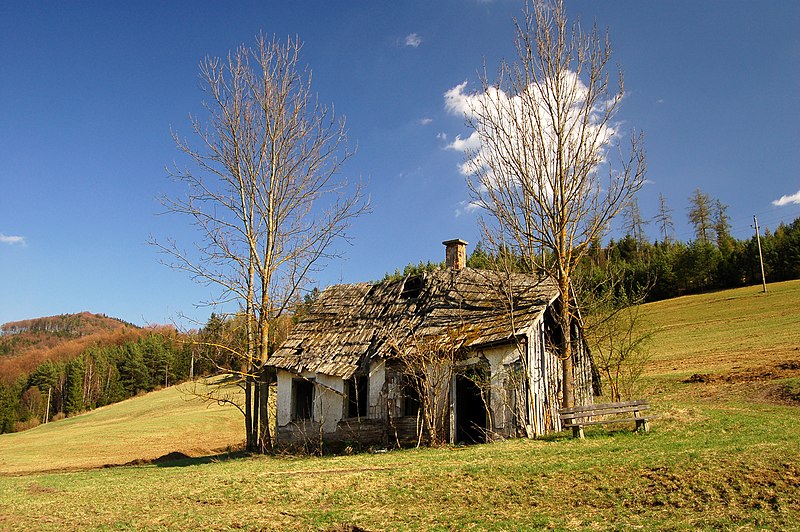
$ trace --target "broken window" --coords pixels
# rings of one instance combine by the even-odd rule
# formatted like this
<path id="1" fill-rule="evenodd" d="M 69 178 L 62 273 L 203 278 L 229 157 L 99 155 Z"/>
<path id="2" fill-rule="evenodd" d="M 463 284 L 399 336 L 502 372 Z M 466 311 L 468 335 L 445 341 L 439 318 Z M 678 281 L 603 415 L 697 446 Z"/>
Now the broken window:
<path id="1" fill-rule="evenodd" d="M 403 416 L 417 416 L 420 406 L 420 401 L 419 392 L 416 386 L 414 386 L 410 378 L 405 378 L 403 388 L 404 393 Z"/>
<path id="2" fill-rule="evenodd" d="M 348 399 L 347 416 L 351 418 L 367 416 L 368 394 L 368 375 L 361 375 L 353 377 L 347 381 L 347 395 Z"/>
<path id="3" fill-rule="evenodd" d="M 422 286 L 422 276 L 414 276 L 406 279 L 403 285 L 401 293 L 401 298 L 406 299 L 414 299 L 418 298 L 421 292 Z"/>
<path id="4" fill-rule="evenodd" d="M 293 379 L 293 420 L 307 420 L 312 419 L 314 395 L 314 381 L 303 379 Z"/>

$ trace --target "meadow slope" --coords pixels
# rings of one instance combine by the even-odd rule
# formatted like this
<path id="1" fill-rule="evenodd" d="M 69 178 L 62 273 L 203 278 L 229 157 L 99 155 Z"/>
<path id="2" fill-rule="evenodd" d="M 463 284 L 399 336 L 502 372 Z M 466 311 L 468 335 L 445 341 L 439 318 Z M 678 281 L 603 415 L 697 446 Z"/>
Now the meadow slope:
<path id="1" fill-rule="evenodd" d="M 153 460 L 169 453 L 179 452 L 188 456 L 202 456 L 237 447 L 241 442 L 243 431 L 243 418 L 236 409 L 206 403 L 192 396 L 188 384 L 167 388 L 24 431 L 0 436 L 0 475 L 19 474 L 38 472 L 89 469 L 132 462 Z"/>
<path id="2" fill-rule="evenodd" d="M 74 471 L 43 472 L 40 470 L 79 467 L 69 456 L 82 451 L 61 452 L 58 445 L 43 453 L 49 467 L 32 472 L 42 453 L 35 458 L 27 447 L 45 448 L 49 439 L 66 449 L 69 438 L 59 434 L 82 416 L 52 424 L 24 434 L 0 435 L 0 529 L 528 530 L 537 529 L 800 529 L 800 281 L 771 285 L 766 296 L 755 287 L 648 304 L 644 309 L 656 332 L 643 390 L 660 416 L 648 434 L 633 434 L 628 428 L 587 430 L 587 440 L 573 440 L 566 433 L 538 440 L 516 440 L 468 447 L 393 451 L 337 457 L 208 456 L 136 466 Z M 189 440 L 201 437 L 203 421 L 194 425 L 198 433 L 163 420 L 152 427 L 164 439 L 153 445 L 151 457 L 192 446 Z M 104 435 L 96 425 L 94 437 L 109 440 L 107 463 L 127 463 L 126 441 Z M 213 434 L 198 448 L 221 448 L 238 432 L 218 430 L 216 420 L 204 424 Z M 149 416 L 129 419 L 143 431 Z M 176 404 L 189 408 L 175 391 Z M 151 396 L 130 400 L 130 406 Z M 200 410 L 185 416 L 200 418 Z"/>

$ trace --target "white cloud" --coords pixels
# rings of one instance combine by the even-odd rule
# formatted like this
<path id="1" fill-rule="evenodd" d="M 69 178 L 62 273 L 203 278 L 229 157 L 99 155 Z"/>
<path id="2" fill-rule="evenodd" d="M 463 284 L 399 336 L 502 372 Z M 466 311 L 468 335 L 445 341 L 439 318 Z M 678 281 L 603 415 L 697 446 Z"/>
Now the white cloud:
<path id="1" fill-rule="evenodd" d="M 473 132 L 470 136 L 464 139 L 459 135 L 456 136 L 453 141 L 446 146 L 445 148 L 466 153 L 481 147 L 480 138 L 477 132 Z"/>
<path id="2" fill-rule="evenodd" d="M 445 104 L 445 110 L 453 114 L 466 115 L 472 114 L 472 102 L 476 98 L 463 92 L 469 82 L 466 81 L 450 89 L 444 94 Z"/>
<path id="3" fill-rule="evenodd" d="M 415 48 L 419 47 L 422 42 L 422 38 L 416 33 L 411 33 L 405 37 L 404 41 L 404 45 Z"/>
<path id="4" fill-rule="evenodd" d="M 479 204 L 473 201 L 461 201 L 458 208 L 456 208 L 455 213 L 456 218 L 466 215 L 471 214 L 481 208 Z"/>
<path id="5" fill-rule="evenodd" d="M 26 245 L 25 237 L 19 236 L 8 236 L 4 234 L 0 233 L 0 243 L 12 245 L 18 244 L 23 246 Z"/>
<path id="6" fill-rule="evenodd" d="M 776 206 L 783 206 L 791 204 L 800 204 L 800 190 L 794 194 L 790 195 L 785 195 L 781 196 L 778 200 L 775 200 L 771 203 Z"/>
<path id="7" fill-rule="evenodd" d="M 428 117 L 425 117 L 418 120 L 418 123 L 423 126 L 426 126 L 432 123 L 433 121 L 434 120 Z"/>
<path id="8" fill-rule="evenodd" d="M 462 82 L 444 93 L 444 105 L 447 112 L 464 117 L 473 124 L 473 130 L 467 139 L 457 135 L 447 148 L 465 153 L 467 160 L 458 168 L 463 175 L 482 174 L 481 185 L 488 186 L 501 180 L 517 181 L 524 176 L 533 176 L 541 184 L 537 185 L 543 193 L 549 194 L 548 177 L 556 174 L 553 167 L 556 163 L 556 139 L 554 118 L 548 109 L 555 108 L 555 82 L 528 86 L 524 93 L 512 95 L 492 86 L 484 92 L 466 93 L 467 82 Z M 576 73 L 570 71 L 562 80 L 559 94 L 570 94 L 571 100 L 566 106 L 565 129 L 573 132 L 572 136 L 562 141 L 568 151 L 579 150 L 578 154 L 566 153 L 569 159 L 576 157 L 586 160 L 595 168 L 605 161 L 606 148 L 618 132 L 608 125 L 594 123 L 593 116 L 603 115 L 603 108 L 614 102 L 600 102 L 588 124 L 584 127 L 580 121 L 586 118 L 581 105 L 585 100 L 588 89 Z M 558 107 L 565 108 L 563 102 Z M 528 168 L 520 168 L 521 163 Z M 497 136 L 499 131 L 503 138 Z"/>
<path id="9" fill-rule="evenodd" d="M 443 132 L 439 132 L 436 136 L 437 139 L 442 141 L 446 141 L 448 140 L 448 136 L 447 133 Z"/>

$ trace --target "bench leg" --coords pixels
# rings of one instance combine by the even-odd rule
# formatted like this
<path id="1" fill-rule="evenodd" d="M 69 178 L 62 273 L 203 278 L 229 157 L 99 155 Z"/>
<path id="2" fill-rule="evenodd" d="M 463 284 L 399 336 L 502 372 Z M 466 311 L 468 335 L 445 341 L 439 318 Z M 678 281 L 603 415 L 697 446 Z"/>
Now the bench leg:
<path id="1" fill-rule="evenodd" d="M 649 432 L 649 424 L 647 419 L 645 418 L 646 419 L 637 420 L 636 423 L 636 431 Z"/>
<path id="2" fill-rule="evenodd" d="M 584 439 L 584 431 L 583 426 L 574 426 L 572 427 L 573 437 L 576 438 Z"/>

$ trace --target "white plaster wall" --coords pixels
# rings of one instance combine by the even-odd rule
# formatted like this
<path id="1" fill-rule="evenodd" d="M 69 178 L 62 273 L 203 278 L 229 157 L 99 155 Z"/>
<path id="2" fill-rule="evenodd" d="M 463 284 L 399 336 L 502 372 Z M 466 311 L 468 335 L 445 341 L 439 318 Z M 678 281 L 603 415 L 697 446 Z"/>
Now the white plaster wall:
<path id="1" fill-rule="evenodd" d="M 380 418 L 384 416 L 386 405 L 386 398 L 383 390 L 386 377 L 384 360 L 379 360 L 370 362 L 369 374 L 367 418 Z"/>
<path id="2" fill-rule="evenodd" d="M 282 370 L 278 369 L 277 374 L 277 392 L 276 415 L 276 422 L 278 426 L 285 426 L 291 422 L 292 390 L 292 382 L 293 374 Z"/>
<path id="3" fill-rule="evenodd" d="M 309 378 L 315 376 L 318 384 L 315 388 L 315 401 L 313 419 L 322 422 L 322 428 L 325 433 L 331 433 L 335 431 L 338 423 L 343 418 L 344 401 L 343 403 L 344 381 L 339 377 L 320 374 L 308 374 Z"/>
<path id="4" fill-rule="evenodd" d="M 341 419 L 343 411 L 343 399 L 344 381 L 338 377 L 304 372 L 303 377 L 316 381 L 314 395 L 313 420 L 322 422 L 324 432 L 334 432 L 337 424 Z M 282 370 L 278 370 L 277 377 L 278 390 L 276 419 L 278 426 L 284 426 L 292 423 L 292 398 L 293 394 L 292 383 L 296 375 Z"/>
<path id="5" fill-rule="evenodd" d="M 507 437 L 507 433 L 511 428 L 505 426 L 511 421 L 513 414 L 513 405 L 509 405 L 507 393 L 504 383 L 508 375 L 509 365 L 519 358 L 524 345 L 509 344 L 481 350 L 481 352 L 488 362 L 490 367 L 490 401 L 491 429 Z"/>

